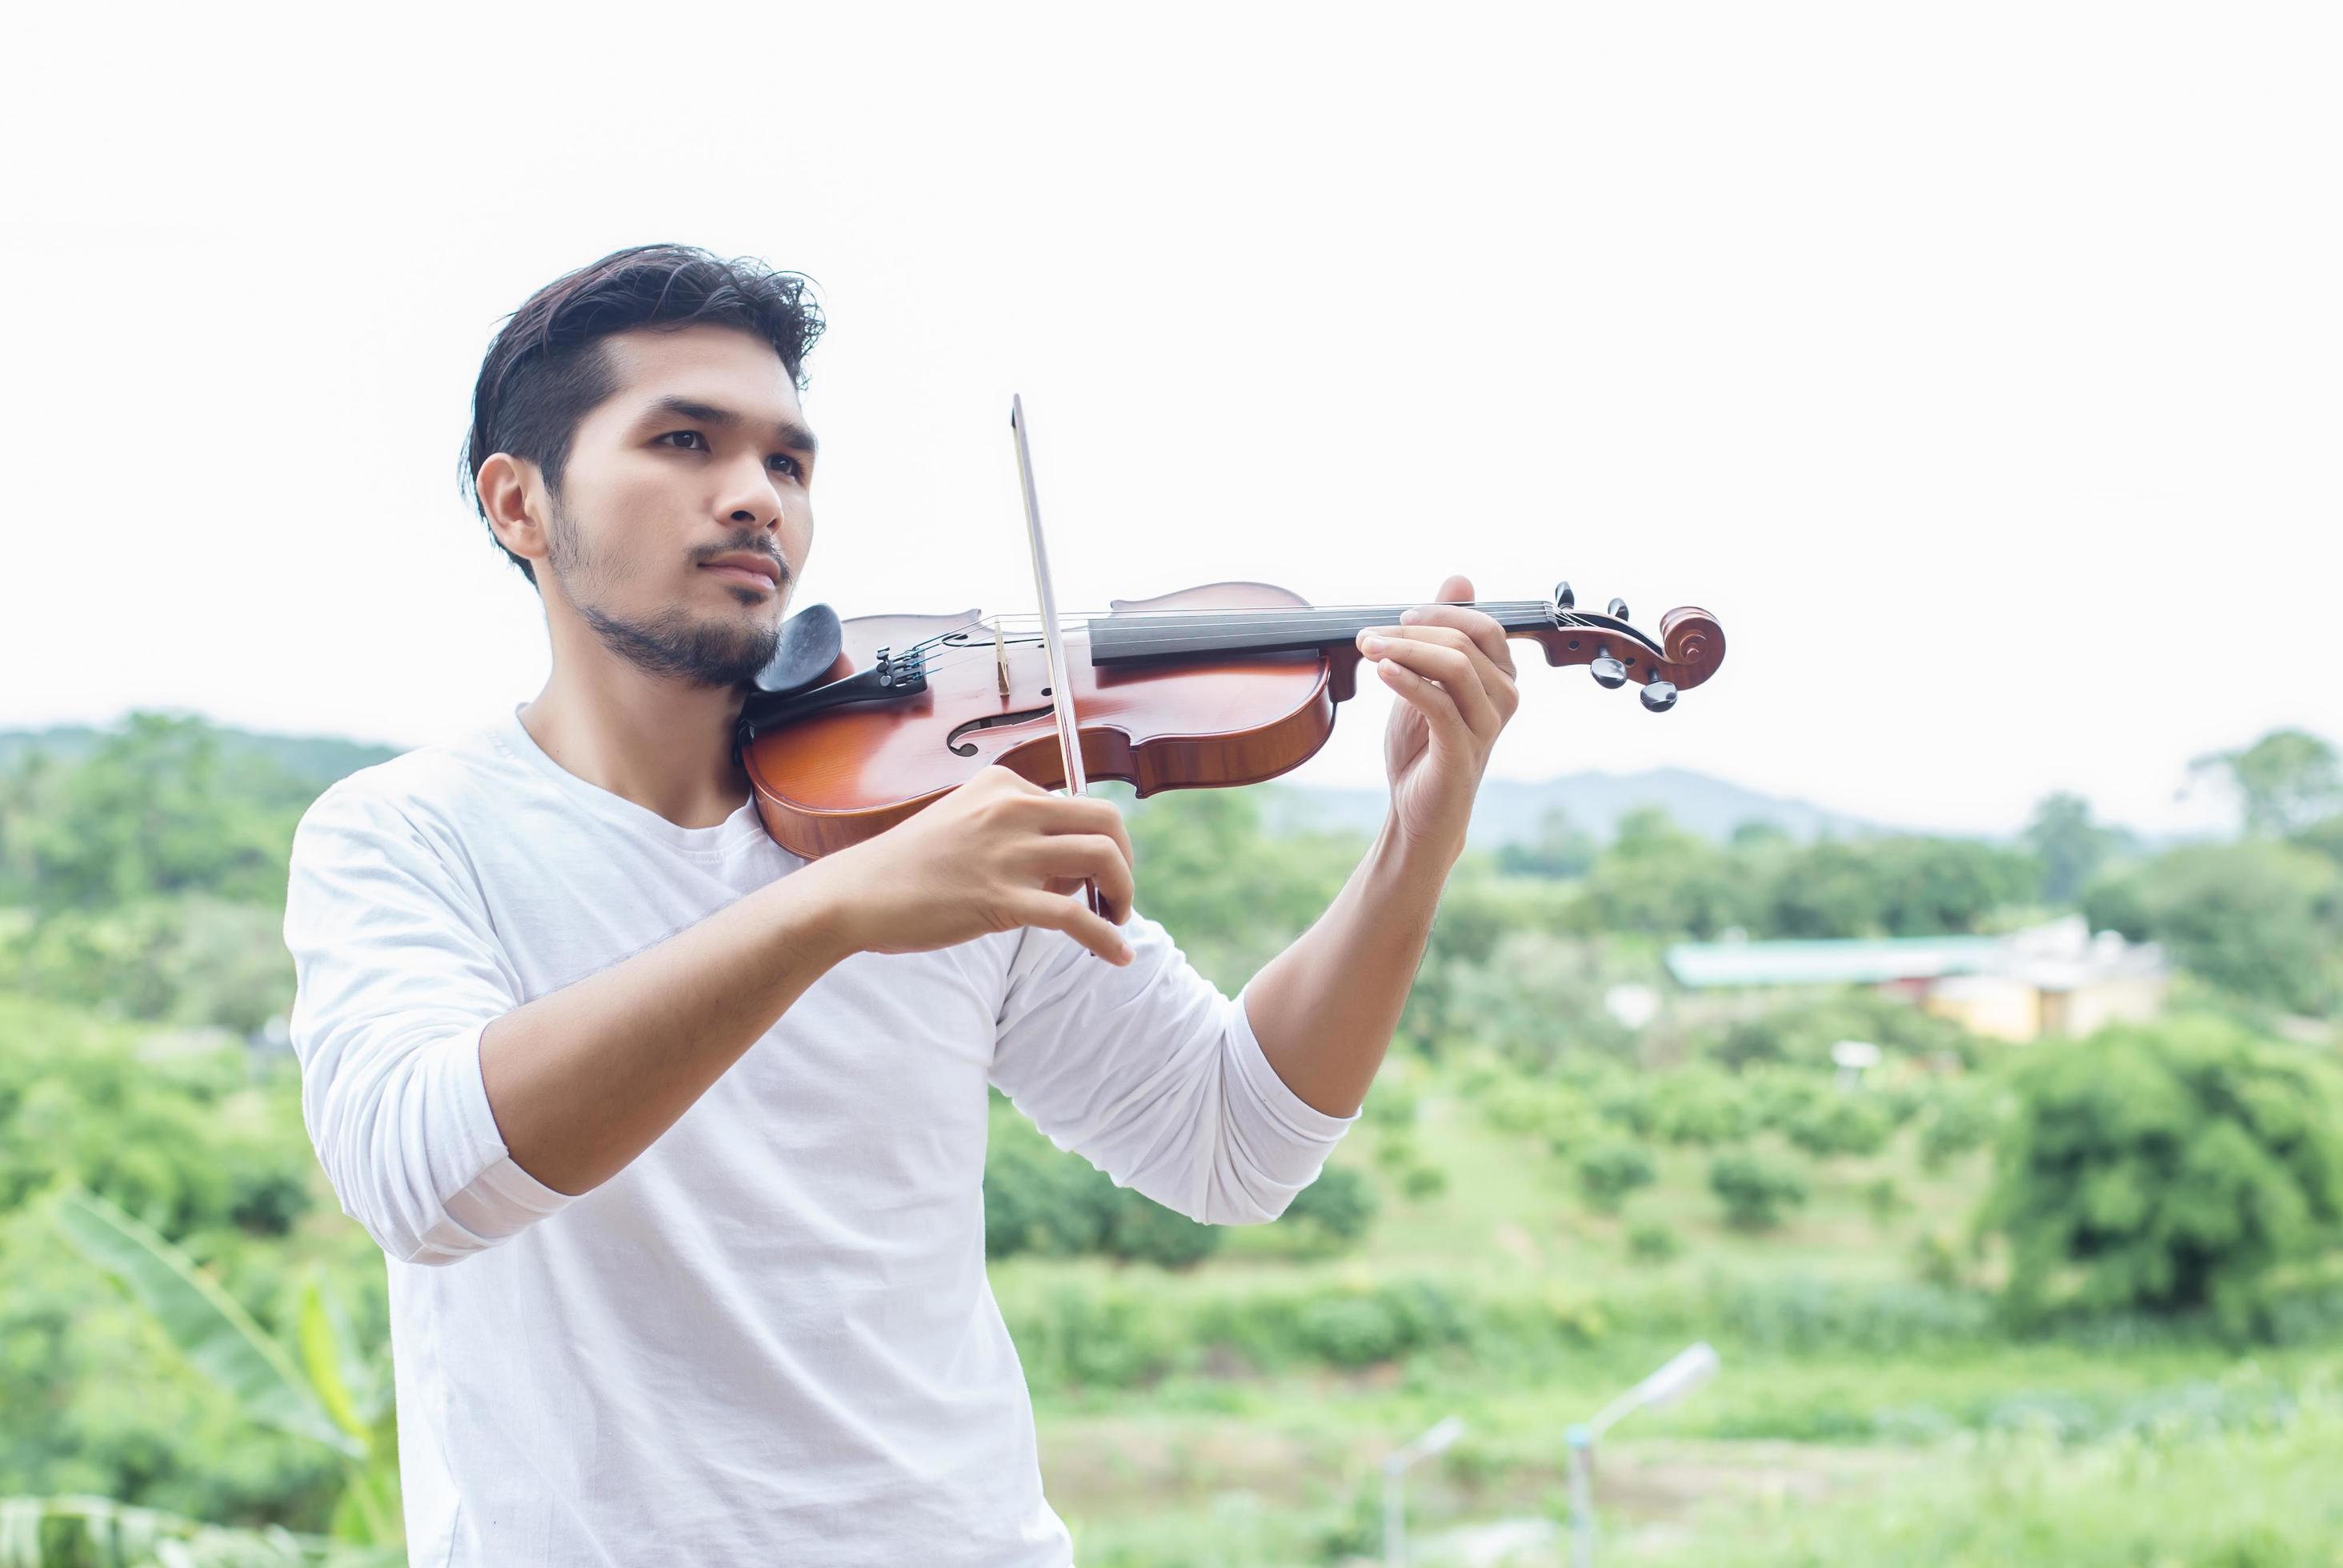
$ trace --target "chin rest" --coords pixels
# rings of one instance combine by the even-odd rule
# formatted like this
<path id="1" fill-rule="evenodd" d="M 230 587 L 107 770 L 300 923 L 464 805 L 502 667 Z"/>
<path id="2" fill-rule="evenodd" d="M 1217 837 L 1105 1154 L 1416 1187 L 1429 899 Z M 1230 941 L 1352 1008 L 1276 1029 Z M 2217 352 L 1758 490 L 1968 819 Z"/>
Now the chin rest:
<path id="1" fill-rule="evenodd" d="M 840 618 L 828 604 L 813 604 L 795 613 L 784 622 L 775 653 L 750 683 L 753 692 L 769 695 L 786 695 L 806 689 L 828 678 L 839 658 L 843 643 Z"/>

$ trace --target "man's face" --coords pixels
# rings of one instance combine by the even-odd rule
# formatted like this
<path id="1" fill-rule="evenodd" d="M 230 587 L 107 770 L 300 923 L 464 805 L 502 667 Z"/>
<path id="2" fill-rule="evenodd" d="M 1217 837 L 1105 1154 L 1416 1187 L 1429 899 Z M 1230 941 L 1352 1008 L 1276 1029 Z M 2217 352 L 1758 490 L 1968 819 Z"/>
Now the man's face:
<path id="1" fill-rule="evenodd" d="M 539 569 L 540 586 L 566 599 L 609 649 L 648 672 L 705 686 L 733 686 L 749 680 L 773 656 L 789 593 L 810 547 L 813 445 L 789 375 L 771 346 L 739 330 L 692 326 L 675 331 L 634 330 L 602 340 L 618 389 L 585 417 L 575 433 L 548 529 L 549 559 Z M 769 568 L 776 580 L 739 566 Z"/>

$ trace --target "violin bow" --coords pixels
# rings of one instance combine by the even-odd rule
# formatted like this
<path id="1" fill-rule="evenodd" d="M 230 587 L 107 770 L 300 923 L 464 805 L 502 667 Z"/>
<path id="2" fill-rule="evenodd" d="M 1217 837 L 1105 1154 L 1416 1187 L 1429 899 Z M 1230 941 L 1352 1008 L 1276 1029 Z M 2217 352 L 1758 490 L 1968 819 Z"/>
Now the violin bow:
<path id="1" fill-rule="evenodd" d="M 1087 784 L 1082 764 L 1073 692 L 1057 616 L 1021 397 L 1012 393 L 1011 422 L 1017 454 L 1029 533 L 1029 541 L 1051 686 L 1052 708 L 1062 756 L 1068 795 L 1085 795 Z M 1104 916 L 1094 881 L 1084 879 L 1083 895 L 1091 911 Z"/>

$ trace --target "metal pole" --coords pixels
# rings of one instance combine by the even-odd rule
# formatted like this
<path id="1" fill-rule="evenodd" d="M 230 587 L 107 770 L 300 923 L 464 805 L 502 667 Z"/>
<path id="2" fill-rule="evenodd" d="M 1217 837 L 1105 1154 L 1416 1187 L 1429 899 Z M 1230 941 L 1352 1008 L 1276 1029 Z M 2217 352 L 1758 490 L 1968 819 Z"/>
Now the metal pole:
<path id="1" fill-rule="evenodd" d="M 1572 1517 L 1573 1568 L 1592 1568 L 1594 1530 L 1592 1509 L 1591 1466 L 1592 1434 L 1588 1427 L 1579 1423 L 1569 1428 L 1566 1436 L 1569 1451 L 1569 1492 Z"/>

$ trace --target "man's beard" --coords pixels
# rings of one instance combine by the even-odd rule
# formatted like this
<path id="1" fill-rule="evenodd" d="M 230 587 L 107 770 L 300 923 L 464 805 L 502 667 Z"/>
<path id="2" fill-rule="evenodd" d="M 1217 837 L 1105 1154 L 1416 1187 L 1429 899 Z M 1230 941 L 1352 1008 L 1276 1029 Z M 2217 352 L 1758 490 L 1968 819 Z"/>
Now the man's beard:
<path id="1" fill-rule="evenodd" d="M 600 585 L 599 560 L 581 545 L 579 531 L 556 499 L 552 527 L 548 531 L 548 563 L 566 597 L 606 648 L 649 675 L 704 687 L 732 687 L 749 683 L 774 656 L 781 634 L 779 622 L 698 620 L 681 607 L 671 606 L 643 620 L 625 620 L 594 605 L 594 593 L 578 591 Z M 753 543 L 734 548 L 755 549 Z"/>

